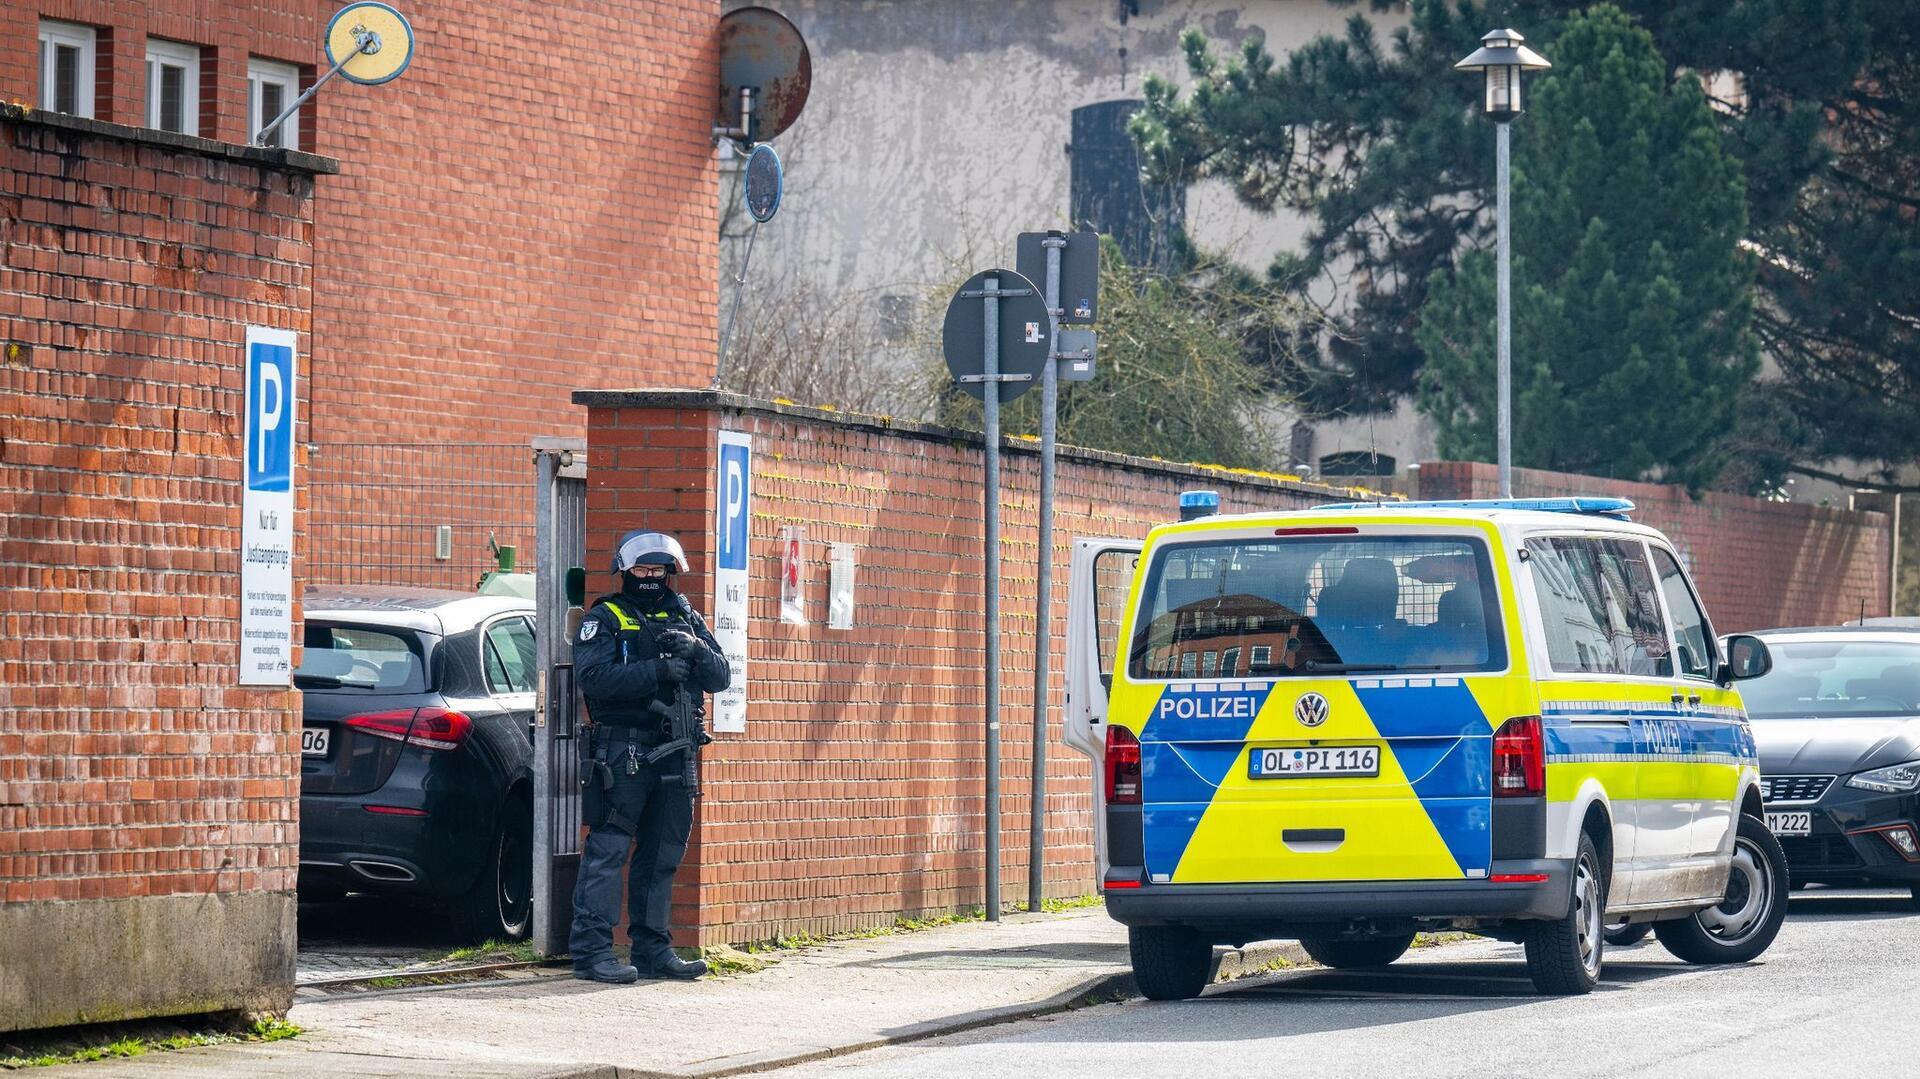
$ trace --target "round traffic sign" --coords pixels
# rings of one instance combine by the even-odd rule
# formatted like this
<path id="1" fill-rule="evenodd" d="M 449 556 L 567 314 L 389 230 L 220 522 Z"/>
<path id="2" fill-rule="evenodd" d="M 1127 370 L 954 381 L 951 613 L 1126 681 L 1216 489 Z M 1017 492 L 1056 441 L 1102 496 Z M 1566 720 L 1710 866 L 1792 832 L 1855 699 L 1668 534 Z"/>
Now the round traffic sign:
<path id="1" fill-rule="evenodd" d="M 984 373 L 986 334 L 984 303 L 988 281 L 995 281 L 998 292 L 997 368 L 1001 375 L 1026 375 L 1026 379 L 1001 382 L 1000 400 L 1006 403 L 1035 386 L 1051 351 L 1051 323 L 1042 293 L 1031 281 L 1011 269 L 990 269 L 975 274 L 958 290 L 948 306 L 943 327 L 943 351 L 949 370 L 962 388 L 977 399 L 985 401 L 987 382 L 977 380 Z"/>
<path id="2" fill-rule="evenodd" d="M 770 145 L 762 144 L 754 148 L 746 165 L 744 183 L 744 201 L 749 212 L 755 221 L 764 223 L 772 218 L 779 208 L 783 193 L 783 169 L 779 156 Z"/>

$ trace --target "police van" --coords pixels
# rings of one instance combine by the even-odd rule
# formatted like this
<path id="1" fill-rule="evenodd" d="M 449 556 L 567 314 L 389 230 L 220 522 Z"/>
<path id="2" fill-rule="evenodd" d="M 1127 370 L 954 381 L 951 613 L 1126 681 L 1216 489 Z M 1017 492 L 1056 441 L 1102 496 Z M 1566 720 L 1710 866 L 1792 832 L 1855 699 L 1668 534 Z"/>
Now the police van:
<path id="1" fill-rule="evenodd" d="M 1787 863 L 1765 824 L 1755 745 L 1735 682 L 1765 674 L 1771 662 L 1764 642 L 1739 634 L 1719 643 L 1677 552 L 1659 531 L 1631 522 L 1625 499 L 1565 499 L 1335 504 L 1297 512 L 1201 516 L 1156 528 L 1142 541 L 1076 540 L 1070 589 L 1066 740 L 1094 759 L 1099 874 L 1109 913 L 1126 925 L 1139 987 L 1152 999 L 1192 998 L 1210 981 L 1214 945 L 1296 937 L 1317 962 L 1340 968 L 1378 967 L 1399 958 L 1420 930 L 1458 929 L 1523 944 L 1531 980 L 1541 993 L 1586 993 L 1600 978 L 1607 927 L 1649 922 L 1665 948 L 1689 963 L 1747 962 L 1768 948 L 1787 912 Z"/>

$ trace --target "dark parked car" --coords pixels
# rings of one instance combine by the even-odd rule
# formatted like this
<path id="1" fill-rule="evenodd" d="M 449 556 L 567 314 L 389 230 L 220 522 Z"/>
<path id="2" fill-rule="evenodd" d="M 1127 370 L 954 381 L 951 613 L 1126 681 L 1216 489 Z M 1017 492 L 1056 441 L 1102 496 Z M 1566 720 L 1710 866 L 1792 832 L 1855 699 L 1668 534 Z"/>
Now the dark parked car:
<path id="1" fill-rule="evenodd" d="M 1920 904 L 1920 631 L 1888 626 L 1813 628 L 1759 632 L 1771 650 L 1773 671 L 1741 685 L 1759 751 L 1766 816 L 1787 854 L 1793 882 L 1909 886 Z"/>
<path id="2" fill-rule="evenodd" d="M 305 898 L 336 897 L 349 891 L 416 896 L 444 903 L 466 935 L 512 939 L 524 938 L 531 924 L 531 736 L 537 663 L 530 601 L 424 589 L 340 588 L 305 593 L 305 653 L 294 680 L 304 695 L 299 889 Z"/>

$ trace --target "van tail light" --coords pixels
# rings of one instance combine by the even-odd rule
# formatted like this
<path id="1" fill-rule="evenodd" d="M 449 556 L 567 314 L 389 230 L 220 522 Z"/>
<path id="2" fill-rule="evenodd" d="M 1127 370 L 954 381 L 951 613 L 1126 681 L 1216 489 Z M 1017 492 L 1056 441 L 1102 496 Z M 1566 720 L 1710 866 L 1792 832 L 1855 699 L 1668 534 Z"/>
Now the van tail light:
<path id="1" fill-rule="evenodd" d="M 1105 758 L 1106 800 L 1109 805 L 1133 805 L 1141 803 L 1141 779 L 1142 773 L 1140 744 L 1133 732 L 1122 727 L 1109 725 L 1107 729 Z"/>
<path id="2" fill-rule="evenodd" d="M 435 707 L 423 707 L 415 709 L 400 709 L 350 716 L 343 721 L 346 726 L 370 735 L 430 749 L 443 750 L 456 748 L 468 737 L 472 728 L 471 719 L 461 712 Z"/>
<path id="3" fill-rule="evenodd" d="M 1537 715 L 1510 718 L 1496 731 L 1493 742 L 1493 796 L 1498 797 L 1534 797 L 1544 795 L 1544 747 L 1541 720 Z"/>

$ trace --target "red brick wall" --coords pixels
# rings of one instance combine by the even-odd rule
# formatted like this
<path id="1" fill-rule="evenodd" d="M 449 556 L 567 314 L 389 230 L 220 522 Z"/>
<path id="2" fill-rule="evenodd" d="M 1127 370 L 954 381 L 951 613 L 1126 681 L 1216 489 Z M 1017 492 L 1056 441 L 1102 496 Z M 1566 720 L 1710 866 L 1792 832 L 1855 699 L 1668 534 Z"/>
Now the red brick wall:
<path id="1" fill-rule="evenodd" d="M 717 172 L 710 132 L 719 78 L 713 40 L 718 0 L 673 0 L 617 5 L 432 0 L 403 6 L 420 42 L 410 69 L 387 86 L 329 86 L 318 98 L 319 151 L 340 158 L 343 171 L 318 194 L 312 436 L 315 443 L 488 443 L 526 447 L 535 436 L 580 436 L 582 415 L 567 404 L 572 389 L 635 385 L 706 386 L 712 378 L 718 332 Z M 411 519 L 422 500 L 395 488 L 315 491 L 313 535 L 323 550 L 351 544 L 354 526 L 382 527 Z M 401 451 L 384 481 L 428 487 L 478 481 L 531 484 L 527 454 L 499 466 L 500 454 L 483 451 L 443 464 Z M 463 556 L 484 547 L 487 531 L 523 534 L 530 555 L 531 493 L 516 513 L 444 514 Z M 396 566 L 390 579 L 442 583 L 440 575 Z"/>
<path id="2" fill-rule="evenodd" d="M 37 120 L 22 110 L 0 110 L 0 498 L 0 909 L 19 917 L 36 902 L 282 893 L 289 914 L 297 860 L 297 692 L 237 686 L 244 329 L 252 324 L 307 332 L 312 285 L 313 175 L 234 151 L 173 149 L 105 124 Z M 0 966 L 19 978 L 28 937 L 0 940 Z M 60 1022 L 78 1015 L 43 991 L 32 1003 Z M 92 1017 L 134 1013 L 91 998 L 71 1003 Z M 145 980 L 133 963 L 111 976 L 119 986 Z M 81 934 L 70 957 L 82 964 L 96 940 Z M 21 1005 L 0 992 L 0 1013 Z M 235 991 L 253 987 L 236 973 Z"/>
<path id="3" fill-rule="evenodd" d="M 744 399 L 701 394 L 616 408 L 619 394 L 583 394 L 589 408 L 589 567 L 605 565 L 617 535 L 634 526 L 668 530 L 680 537 L 695 571 L 682 585 L 704 612 L 711 607 L 709 565 L 715 432 L 723 427 L 752 435 L 754 468 L 748 732 L 721 735 L 709 750 L 695 839 L 676 899 L 676 922 L 707 943 L 758 939 L 793 931 L 830 932 L 890 924 L 899 916 L 983 903 L 983 802 L 981 456 L 978 440 L 936 429 L 886 429 L 798 408 L 712 408 Z M 1229 508 L 1297 508 L 1338 494 L 1297 484 L 1076 451 L 1061 458 L 1057 487 L 1051 685 L 1056 718 L 1062 699 L 1067 567 L 1074 536 L 1143 536 L 1152 525 L 1177 517 L 1177 492 L 1197 486 L 1218 489 Z M 1024 900 L 1027 888 L 1038 460 L 1026 442 L 1005 461 L 1002 641 L 1002 843 L 1004 900 Z M 1048 896 L 1082 895 L 1094 890 L 1089 763 L 1055 736 L 1048 751 Z M 809 571 L 807 627 L 782 624 L 778 612 L 779 529 L 804 525 Z M 850 632 L 826 629 L 827 543 L 855 545 L 858 616 Z"/>
<path id="4" fill-rule="evenodd" d="M 1835 624 L 1852 618 L 1889 614 L 1891 539 L 1888 515 L 1757 499 L 1714 491 L 1692 500 L 1683 488 L 1522 469 L 1514 471 L 1514 490 L 1517 496 L 1600 495 L 1631 498 L 1637 507 L 1633 518 L 1662 530 L 1671 538 L 1699 587 L 1717 633 L 1736 632 L 1787 626 Z M 1419 498 L 1491 498 L 1498 494 L 1498 474 L 1493 464 L 1446 462 L 1420 465 Z"/>

